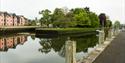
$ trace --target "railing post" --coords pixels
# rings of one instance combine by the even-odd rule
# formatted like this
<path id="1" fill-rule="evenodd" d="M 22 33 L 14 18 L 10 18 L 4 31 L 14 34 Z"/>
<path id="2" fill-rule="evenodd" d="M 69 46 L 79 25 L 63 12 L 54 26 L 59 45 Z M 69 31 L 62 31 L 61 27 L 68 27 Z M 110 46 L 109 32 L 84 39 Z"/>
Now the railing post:
<path id="1" fill-rule="evenodd" d="M 65 59 L 66 63 L 76 63 L 76 56 L 75 58 L 76 52 L 76 43 L 77 42 L 73 41 L 68 40 L 68 42 L 67 40 L 65 45 L 66 51 L 66 57 L 65 55 L 66 58 Z"/>

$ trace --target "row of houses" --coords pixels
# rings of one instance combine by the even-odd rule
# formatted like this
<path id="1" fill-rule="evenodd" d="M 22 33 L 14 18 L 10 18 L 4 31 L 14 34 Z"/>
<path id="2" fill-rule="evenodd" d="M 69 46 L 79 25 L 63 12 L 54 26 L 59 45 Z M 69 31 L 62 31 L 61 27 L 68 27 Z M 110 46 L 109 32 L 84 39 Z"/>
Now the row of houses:
<path id="1" fill-rule="evenodd" d="M 28 19 L 27 19 L 23 16 L 21 15 L 17 15 L 13 13 L 1 12 L 0 10 L 0 26 L 23 26 L 28 24 Z"/>
<path id="2" fill-rule="evenodd" d="M 7 50 L 11 48 L 15 49 L 17 45 L 21 44 L 22 46 L 27 40 L 27 36 L 25 35 L 21 35 L 19 36 L 14 36 L 10 37 L 0 38 L 0 51 L 9 51 Z"/>

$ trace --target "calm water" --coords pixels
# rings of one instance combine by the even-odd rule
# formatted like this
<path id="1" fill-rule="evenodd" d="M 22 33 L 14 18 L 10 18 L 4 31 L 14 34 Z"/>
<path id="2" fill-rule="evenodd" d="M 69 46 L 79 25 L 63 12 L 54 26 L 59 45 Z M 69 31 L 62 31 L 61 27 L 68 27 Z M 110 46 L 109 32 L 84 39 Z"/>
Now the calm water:
<path id="1" fill-rule="evenodd" d="M 83 57 L 87 56 L 87 54 L 91 52 L 98 44 L 98 36 L 97 38 L 96 34 L 84 35 L 80 34 L 79 36 L 78 34 L 76 35 L 58 36 L 54 37 L 44 36 L 37 37 L 33 35 L 27 34 L 29 35 L 21 34 L 13 34 L 15 35 L 5 36 L 1 36 L 0 39 L 0 63 L 65 63 L 65 42 L 70 39 L 71 40 L 76 41 L 76 56 L 77 60 Z"/>

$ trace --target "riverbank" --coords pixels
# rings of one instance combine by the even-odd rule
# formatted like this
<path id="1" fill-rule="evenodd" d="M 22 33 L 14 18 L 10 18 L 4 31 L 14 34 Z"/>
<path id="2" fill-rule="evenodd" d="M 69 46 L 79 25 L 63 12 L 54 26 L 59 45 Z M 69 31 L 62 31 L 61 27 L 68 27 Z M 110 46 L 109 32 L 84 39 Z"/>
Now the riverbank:
<path id="1" fill-rule="evenodd" d="M 39 28 L 39 26 L 4 26 L 0 27 L 0 35 L 3 34 L 3 35 L 8 34 L 14 33 L 25 32 L 35 32 L 35 28 Z"/>
<path id="2" fill-rule="evenodd" d="M 53 35 L 58 34 L 59 35 L 72 34 L 81 33 L 85 33 L 96 32 L 97 28 L 37 28 L 36 31 L 36 35 Z"/>

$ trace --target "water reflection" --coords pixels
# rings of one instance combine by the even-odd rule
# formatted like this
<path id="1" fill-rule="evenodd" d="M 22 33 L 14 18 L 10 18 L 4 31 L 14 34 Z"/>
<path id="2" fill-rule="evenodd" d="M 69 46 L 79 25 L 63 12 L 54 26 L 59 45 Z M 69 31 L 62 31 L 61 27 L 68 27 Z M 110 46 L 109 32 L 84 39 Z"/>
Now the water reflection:
<path id="1" fill-rule="evenodd" d="M 72 35 L 62 36 L 51 36 L 53 37 L 47 36 L 41 36 L 37 37 L 33 35 L 26 35 L 17 34 L 9 36 L 4 36 L 0 37 L 0 63 L 2 62 L 3 63 L 65 63 L 66 52 L 65 54 L 66 50 L 65 45 L 65 42 L 70 39 L 66 39 L 70 37 L 71 42 L 72 41 L 75 41 L 76 43 L 76 56 L 80 56 L 80 58 L 84 56 L 85 54 L 83 53 L 88 53 L 90 47 L 91 48 L 92 48 L 98 44 L 98 36 L 97 38 L 96 34 L 83 35 L 81 34 Z M 22 46 L 17 46 L 17 45 L 21 45 Z"/>
<path id="2" fill-rule="evenodd" d="M 40 42 L 41 48 L 39 48 L 39 52 L 40 51 L 43 53 L 48 53 L 52 51 L 50 50 L 55 50 L 53 51 L 58 52 L 61 57 L 65 57 L 65 49 L 64 45 L 65 47 L 65 43 L 67 40 L 68 36 L 62 36 L 56 37 L 46 38 L 41 36 L 40 40 L 39 44 Z M 84 53 L 88 51 L 88 48 L 93 47 L 98 43 L 98 37 L 94 34 L 90 34 L 92 35 L 78 35 L 70 36 L 70 40 L 76 41 L 76 53 L 84 52 Z"/>
<path id="3" fill-rule="evenodd" d="M 8 36 L 0 37 L 0 51 L 5 51 L 3 52 L 8 51 L 9 48 L 11 48 L 15 49 L 17 45 L 21 44 L 22 46 L 27 40 L 27 36 L 25 35 L 17 35 L 13 36 Z"/>
<path id="4" fill-rule="evenodd" d="M 39 51 L 43 53 L 49 53 L 51 51 L 52 45 L 51 39 L 44 39 L 42 40 L 41 38 L 40 44 L 42 47 L 43 48 L 39 48 Z"/>

